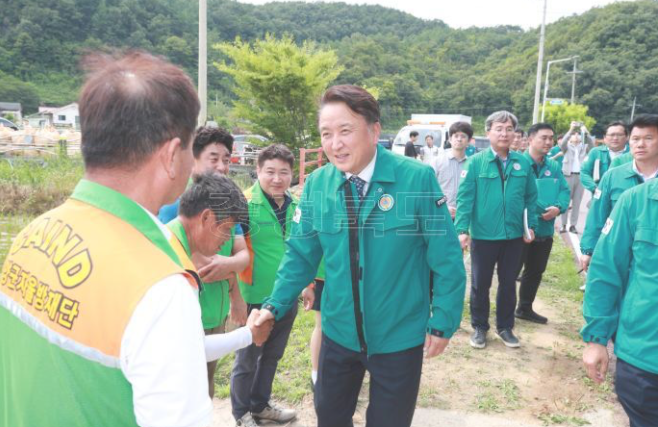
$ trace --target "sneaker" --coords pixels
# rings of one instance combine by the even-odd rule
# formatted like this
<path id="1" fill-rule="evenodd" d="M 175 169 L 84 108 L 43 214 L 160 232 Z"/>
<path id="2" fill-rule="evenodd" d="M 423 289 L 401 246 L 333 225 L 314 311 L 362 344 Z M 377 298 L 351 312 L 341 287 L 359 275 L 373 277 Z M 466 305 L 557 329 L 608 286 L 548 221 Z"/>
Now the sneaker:
<path id="1" fill-rule="evenodd" d="M 559 231 L 559 233 L 566 233 L 567 231 L 567 230 L 566 226 L 562 226 Z"/>
<path id="2" fill-rule="evenodd" d="M 586 286 L 584 283 L 583 285 L 579 287 L 580 291 L 585 292 L 586 288 Z"/>
<path id="3" fill-rule="evenodd" d="M 516 309 L 515 313 L 515 317 L 521 319 L 540 324 L 546 324 L 548 319 L 545 317 L 540 315 L 532 310 L 533 309 L 528 310 Z"/>
<path id="4" fill-rule="evenodd" d="M 578 232 L 575 226 L 574 227 L 573 225 L 569 227 L 569 232 L 571 233 L 578 234 Z"/>
<path id="5" fill-rule="evenodd" d="M 258 427 L 258 425 L 250 413 L 245 413 L 236 423 L 236 427 Z"/>
<path id="6" fill-rule="evenodd" d="M 272 402 L 269 402 L 267 407 L 260 412 L 256 413 L 252 413 L 253 418 L 258 421 L 265 420 L 274 421 L 280 423 L 284 423 L 293 420 L 297 415 L 295 410 L 284 408 L 277 405 Z"/>
<path id="7" fill-rule="evenodd" d="M 487 331 L 481 328 L 476 328 L 470 338 L 470 344 L 473 348 L 480 349 L 484 349 L 486 346 L 486 339 Z"/>
<path id="8" fill-rule="evenodd" d="M 498 336 L 502 339 L 503 343 L 508 347 L 512 348 L 516 348 L 520 347 L 520 344 L 518 339 L 516 338 L 511 329 L 504 329 L 497 332 Z"/>

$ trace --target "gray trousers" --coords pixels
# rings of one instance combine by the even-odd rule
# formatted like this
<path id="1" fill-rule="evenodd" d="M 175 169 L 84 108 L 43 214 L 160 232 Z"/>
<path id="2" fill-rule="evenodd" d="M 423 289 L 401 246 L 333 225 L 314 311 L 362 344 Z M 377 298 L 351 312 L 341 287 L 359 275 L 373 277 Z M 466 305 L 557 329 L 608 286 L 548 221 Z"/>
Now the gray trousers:
<path id="1" fill-rule="evenodd" d="M 569 176 L 565 176 L 570 190 L 570 197 L 572 204 L 572 208 L 570 218 L 570 225 L 576 226 L 578 222 L 580 207 L 584 192 L 584 188 L 581 183 L 580 178 L 580 174 L 573 174 Z M 565 213 L 561 215 L 561 225 L 566 228 L 567 222 L 568 210 Z"/>
<path id="2" fill-rule="evenodd" d="M 272 386 L 278 363 L 284 353 L 297 312 L 296 304 L 285 316 L 275 323 L 272 331 L 268 339 L 263 346 L 259 347 L 253 344 L 247 347 L 237 351 L 231 376 L 230 393 L 233 417 L 238 420 L 248 412 L 256 413 L 260 412 L 267 406 L 271 396 Z M 261 304 L 248 304 L 248 314 L 253 309 L 260 309 Z"/>

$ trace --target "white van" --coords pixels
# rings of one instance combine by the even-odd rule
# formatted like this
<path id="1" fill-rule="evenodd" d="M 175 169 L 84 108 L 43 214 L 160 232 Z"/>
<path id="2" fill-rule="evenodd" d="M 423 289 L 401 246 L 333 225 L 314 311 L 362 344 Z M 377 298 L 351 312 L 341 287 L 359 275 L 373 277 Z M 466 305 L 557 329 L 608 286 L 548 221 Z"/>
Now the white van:
<path id="1" fill-rule="evenodd" d="M 420 148 L 425 146 L 425 139 L 427 135 L 431 135 L 434 139 L 434 145 L 438 147 L 443 147 L 443 143 L 445 140 L 446 129 L 444 125 L 436 125 L 415 124 L 405 126 L 400 130 L 393 141 L 392 152 L 397 154 L 404 155 L 405 147 L 406 143 L 410 140 L 410 131 L 417 131 L 419 135 L 415 143 L 416 152 L 420 154 Z"/>

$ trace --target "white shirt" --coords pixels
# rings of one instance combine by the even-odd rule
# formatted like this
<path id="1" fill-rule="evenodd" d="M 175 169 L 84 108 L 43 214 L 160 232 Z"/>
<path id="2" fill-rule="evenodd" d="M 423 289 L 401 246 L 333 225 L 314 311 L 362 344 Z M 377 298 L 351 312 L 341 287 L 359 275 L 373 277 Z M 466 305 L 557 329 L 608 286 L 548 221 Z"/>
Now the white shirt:
<path id="1" fill-rule="evenodd" d="M 624 149 L 623 149 L 619 151 L 613 151 L 609 149 L 609 155 L 611 160 L 613 160 L 618 157 L 624 154 Z"/>
<path id="2" fill-rule="evenodd" d="M 180 273 L 164 278 L 149 289 L 135 309 L 122 338 L 120 356 L 121 370 L 132 386 L 134 411 L 138 425 L 145 427 L 201 427 L 210 425 L 212 416 L 212 403 L 208 395 L 207 362 L 251 344 L 252 338 L 250 330 L 245 327 L 227 334 L 204 336 L 198 293 Z M 171 232 L 146 210 L 167 238 L 171 237 Z"/>
<path id="3" fill-rule="evenodd" d="M 645 175 L 641 173 L 637 167 L 636 161 L 634 159 L 633 162 L 633 169 L 637 174 L 643 178 L 644 182 L 646 182 L 657 177 L 658 175 L 658 170 L 654 171 L 653 173 L 649 175 Z"/>
<path id="4" fill-rule="evenodd" d="M 376 151 L 369 163 L 357 176 L 365 181 L 364 189 L 363 191 L 364 197 L 367 192 L 374 173 L 377 154 L 376 155 Z M 346 171 L 346 179 L 350 179 L 353 174 Z"/>
<path id="5" fill-rule="evenodd" d="M 581 142 L 577 145 L 574 145 L 569 142 L 567 148 L 575 152 L 572 162 L 571 166 L 572 168 L 571 173 L 580 173 L 581 169 L 580 154 L 581 150 L 585 149 L 585 144 Z"/>
<path id="6" fill-rule="evenodd" d="M 430 146 L 426 146 L 421 148 L 421 154 L 423 163 L 433 166 L 440 154 L 440 149 L 436 146 L 428 147 Z"/>

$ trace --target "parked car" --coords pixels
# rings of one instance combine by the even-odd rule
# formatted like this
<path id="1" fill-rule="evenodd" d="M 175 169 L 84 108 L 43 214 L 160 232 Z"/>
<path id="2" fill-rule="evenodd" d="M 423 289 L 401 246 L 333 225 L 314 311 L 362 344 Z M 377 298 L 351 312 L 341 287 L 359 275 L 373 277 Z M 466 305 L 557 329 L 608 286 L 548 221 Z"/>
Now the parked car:
<path id="1" fill-rule="evenodd" d="M 19 129 L 18 126 L 6 118 L 0 117 L 0 126 L 2 126 L 13 129 L 13 130 L 17 130 Z"/>
<path id="2" fill-rule="evenodd" d="M 240 135 L 233 135 L 234 139 L 233 150 L 231 159 L 231 163 L 243 165 L 255 165 L 258 154 L 263 147 L 269 143 L 269 139 L 260 135 L 238 134 Z"/>
<path id="3" fill-rule="evenodd" d="M 483 136 L 474 136 L 476 151 L 479 152 L 490 147 L 491 144 L 489 139 Z"/>

